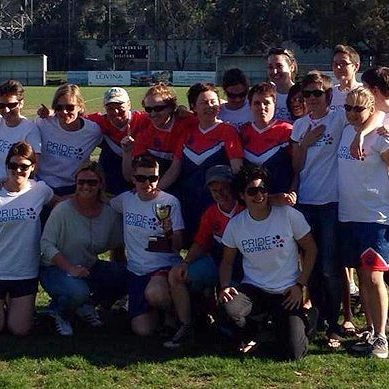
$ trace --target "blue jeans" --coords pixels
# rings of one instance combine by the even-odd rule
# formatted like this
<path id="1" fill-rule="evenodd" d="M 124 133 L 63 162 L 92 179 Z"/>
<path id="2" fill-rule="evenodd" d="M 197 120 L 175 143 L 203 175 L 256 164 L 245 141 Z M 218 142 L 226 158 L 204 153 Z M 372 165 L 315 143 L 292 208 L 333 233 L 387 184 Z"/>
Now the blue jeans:
<path id="1" fill-rule="evenodd" d="M 99 260 L 89 269 L 90 273 L 87 278 L 79 278 L 71 276 L 67 273 L 56 266 L 41 267 L 40 272 L 40 281 L 42 286 L 52 299 L 49 307 L 65 317 L 71 315 L 76 309 L 89 301 L 92 296 L 94 302 L 109 306 L 117 299 L 126 294 L 127 290 L 127 273 L 125 267 L 117 263 Z"/>
<path id="2" fill-rule="evenodd" d="M 313 305 L 319 309 L 320 317 L 327 320 L 329 327 L 328 331 L 329 333 L 337 330 L 338 326 L 337 322 L 339 317 L 342 293 L 342 264 L 337 251 L 338 207 L 338 203 L 330 203 L 322 205 L 317 205 L 299 204 L 297 208 L 302 212 L 312 229 L 312 233 L 318 247 L 318 253 L 315 265 L 309 281 L 309 292 Z"/>

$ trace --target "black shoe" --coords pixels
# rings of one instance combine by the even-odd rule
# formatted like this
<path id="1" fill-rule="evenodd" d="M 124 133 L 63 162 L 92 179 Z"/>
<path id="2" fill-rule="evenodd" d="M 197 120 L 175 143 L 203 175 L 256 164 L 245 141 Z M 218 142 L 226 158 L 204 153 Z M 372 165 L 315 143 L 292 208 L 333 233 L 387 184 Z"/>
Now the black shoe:
<path id="1" fill-rule="evenodd" d="M 312 307 L 309 309 L 304 308 L 303 311 L 303 319 L 305 323 L 306 328 L 305 332 L 308 339 L 312 339 L 315 335 L 316 334 L 319 316 L 319 312 L 317 308 L 316 307 Z"/>

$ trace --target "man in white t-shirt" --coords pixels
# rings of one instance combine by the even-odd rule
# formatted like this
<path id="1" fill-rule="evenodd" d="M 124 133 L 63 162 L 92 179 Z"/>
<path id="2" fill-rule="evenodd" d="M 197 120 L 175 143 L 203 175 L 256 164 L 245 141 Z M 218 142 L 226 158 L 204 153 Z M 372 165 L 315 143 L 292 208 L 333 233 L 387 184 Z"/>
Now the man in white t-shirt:
<path id="1" fill-rule="evenodd" d="M 360 65 L 360 56 L 353 47 L 340 44 L 336 46 L 333 53 L 332 66 L 333 72 L 339 83 L 333 87 L 333 92 L 330 107 L 332 109 L 343 109 L 348 92 L 363 85 L 356 80 L 356 73 L 358 72 Z"/>
<path id="2" fill-rule="evenodd" d="M 158 310 L 168 311 L 172 303 L 168 283 L 168 274 L 171 267 L 179 263 L 180 259 L 179 252 L 182 246 L 182 238 L 184 227 L 179 201 L 173 196 L 158 189 L 159 171 L 159 165 L 153 156 L 144 155 L 133 160 L 133 182 L 135 186 L 135 192 L 125 192 L 111 200 L 111 206 L 117 211 L 123 214 L 123 226 L 127 260 L 127 268 L 129 272 L 129 313 L 131 320 L 131 327 L 135 334 L 143 336 L 150 335 L 157 328 L 159 318 Z M 157 205 L 167 206 L 170 210 L 169 216 L 161 222 L 157 217 L 156 211 Z M 171 241 L 171 249 L 161 245 Z"/>
<path id="3" fill-rule="evenodd" d="M 241 351 L 246 352 L 255 346 L 256 341 L 250 340 L 257 336 L 250 322 L 251 316 L 265 311 L 270 312 L 276 325 L 277 339 L 280 343 L 279 351 L 282 357 L 290 359 L 299 359 L 306 354 L 308 344 L 301 306 L 304 287 L 308 281 L 315 261 L 316 247 L 310 232 L 310 227 L 301 213 L 290 206 L 271 206 L 268 199 L 266 174 L 261 167 L 245 167 L 238 173 L 237 184 L 240 197 L 248 208 L 230 220 L 223 235 L 222 242 L 225 246 L 223 260 L 220 266 L 220 288 L 219 299 L 224 305 L 227 314 L 241 331 Z M 231 287 L 231 277 L 234 259 L 238 251 L 242 252 L 244 277 L 239 287 Z M 301 250 L 301 271 L 299 265 L 299 246 Z"/>
<path id="4" fill-rule="evenodd" d="M 239 131 L 242 125 L 253 120 L 253 118 L 247 98 L 249 87 L 249 83 L 247 78 L 241 69 L 234 68 L 226 71 L 223 76 L 222 86 L 227 98 L 227 102 L 220 105 L 220 110 L 218 116 L 219 119 L 232 125 Z"/>

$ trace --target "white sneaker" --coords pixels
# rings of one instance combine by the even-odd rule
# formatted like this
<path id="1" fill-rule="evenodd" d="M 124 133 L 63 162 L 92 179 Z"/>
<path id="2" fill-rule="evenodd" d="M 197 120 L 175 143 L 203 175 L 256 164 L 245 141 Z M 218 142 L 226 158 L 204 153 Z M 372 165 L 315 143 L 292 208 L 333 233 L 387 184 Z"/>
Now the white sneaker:
<path id="1" fill-rule="evenodd" d="M 52 311 L 49 315 L 54 318 L 57 333 L 63 336 L 72 336 L 73 334 L 73 329 L 71 323 L 67 320 L 62 317 L 58 312 Z"/>
<path id="2" fill-rule="evenodd" d="M 89 304 L 85 304 L 78 308 L 77 307 L 76 313 L 78 317 L 79 317 L 88 324 L 93 327 L 99 327 L 103 326 L 103 323 L 100 318 L 94 306 Z"/>

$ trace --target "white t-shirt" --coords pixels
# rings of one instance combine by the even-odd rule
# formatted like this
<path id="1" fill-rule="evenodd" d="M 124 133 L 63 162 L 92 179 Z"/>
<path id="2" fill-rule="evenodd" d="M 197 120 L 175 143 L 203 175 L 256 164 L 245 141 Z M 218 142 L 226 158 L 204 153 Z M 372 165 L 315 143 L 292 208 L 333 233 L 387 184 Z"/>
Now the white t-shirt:
<path id="1" fill-rule="evenodd" d="M 250 122 L 254 120 L 250 107 L 248 100 L 247 99 L 245 103 L 240 109 L 234 110 L 228 109 L 226 103 L 222 104 L 218 116 L 219 119 L 232 125 L 239 131 L 243 124 Z"/>
<path id="2" fill-rule="evenodd" d="M 223 235 L 222 242 L 225 246 L 238 249 L 243 254 L 243 264 L 244 276 L 242 282 L 254 285 L 270 293 L 282 293 L 286 289 L 296 284 L 299 273 L 299 261 L 298 246 L 296 242 L 310 232 L 310 228 L 303 215 L 294 208 L 287 206 L 273 206 L 269 215 L 266 219 L 259 221 L 252 218 L 247 209 L 243 211 L 230 220 Z"/>
<path id="3" fill-rule="evenodd" d="M 364 85 L 361 83 L 357 82 L 353 88 L 349 90 L 346 90 L 342 91 L 339 89 L 340 85 L 339 84 L 334 86 L 332 94 L 333 93 L 331 101 L 330 108 L 332 110 L 344 109 L 344 105 L 346 101 L 347 94 L 348 94 L 350 90 L 351 90 Z"/>
<path id="4" fill-rule="evenodd" d="M 327 127 L 321 138 L 308 148 L 304 167 L 299 176 L 300 180 L 298 194 L 298 201 L 302 204 L 308 204 L 321 205 L 332 202 L 338 202 L 337 153 L 341 136 L 344 128 L 347 123 L 345 112 L 343 110 L 330 111 L 327 115 L 318 120 L 312 120 L 308 114 L 294 123 L 291 138 L 294 142 L 301 142 L 309 127 L 313 128 L 321 124 Z"/>
<path id="5" fill-rule="evenodd" d="M 277 92 L 276 97 L 276 108 L 274 118 L 285 121 L 292 122 L 292 119 L 287 107 L 286 103 L 288 94 L 282 94 Z"/>
<path id="6" fill-rule="evenodd" d="M 389 138 L 379 135 L 374 131 L 365 136 L 363 145 L 364 155 L 363 160 L 354 159 L 350 153 L 350 146 L 355 136 L 354 126 L 348 125 L 344 130 L 341 140 L 338 152 L 339 180 L 339 220 L 343 222 L 353 221 L 356 222 L 372 222 L 376 223 L 389 224 L 389 181 L 388 168 L 386 164 L 381 158 L 381 153 L 389 149 Z"/>
<path id="7" fill-rule="evenodd" d="M 36 153 L 41 153 L 41 139 L 39 131 L 35 123 L 24 118 L 22 120 L 18 126 L 12 127 L 7 126 L 5 120 L 0 117 L 0 182 L 4 180 L 7 176 L 7 170 L 5 165 L 5 161 L 9 150 L 12 145 L 13 144 L 19 141 L 26 141 L 30 143 Z"/>
<path id="8" fill-rule="evenodd" d="M 161 224 L 154 214 L 154 205 L 158 203 L 161 204 L 171 205 L 171 219 L 173 231 L 184 230 L 184 225 L 181 213 L 181 208 L 178 199 L 167 193 L 160 191 L 155 199 L 147 201 L 141 200 L 135 192 L 125 192 L 111 200 L 111 206 L 118 212 L 123 213 L 123 228 L 127 259 L 128 261 L 127 266 L 128 270 L 138 275 L 144 275 L 157 270 L 163 267 L 173 266 L 180 261 L 176 253 L 167 253 L 146 251 L 149 241 L 149 237 L 163 234 L 163 230 Z"/>
<path id="9" fill-rule="evenodd" d="M 96 123 L 86 119 L 82 119 L 84 123 L 83 127 L 76 131 L 66 131 L 60 125 L 57 117 L 53 116 L 45 119 L 37 118 L 36 123 L 40 131 L 42 142 L 42 146 L 38 178 L 45 181 L 49 185 L 54 188 L 74 185 L 75 181 L 75 174 L 77 170 L 83 163 L 89 159 L 90 155 L 97 145 L 101 143 L 102 135 L 100 128 Z"/>
<path id="10" fill-rule="evenodd" d="M 40 244 L 41 224 L 39 216 L 43 206 L 50 201 L 53 195 L 53 191 L 42 181 L 38 182 L 30 179 L 26 188 L 19 192 L 9 192 L 3 187 L 0 188 L 0 280 L 12 280 L 36 278 L 38 275 L 40 256 Z"/>

